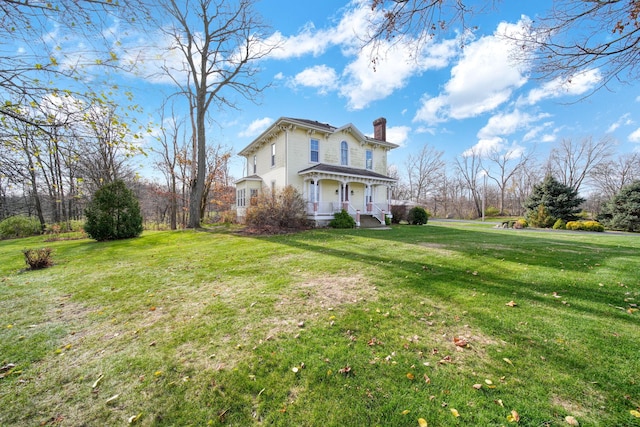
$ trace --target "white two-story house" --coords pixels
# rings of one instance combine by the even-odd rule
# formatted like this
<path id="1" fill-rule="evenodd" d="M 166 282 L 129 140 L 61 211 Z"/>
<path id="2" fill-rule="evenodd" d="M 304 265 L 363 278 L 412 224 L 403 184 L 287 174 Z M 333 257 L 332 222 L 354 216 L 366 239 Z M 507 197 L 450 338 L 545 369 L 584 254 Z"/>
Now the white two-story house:
<path id="1" fill-rule="evenodd" d="M 281 117 L 239 153 L 246 159 L 244 177 L 236 181 L 236 201 L 238 217 L 241 221 L 255 196 L 261 191 L 276 191 L 290 185 L 299 191 L 307 202 L 307 217 L 322 226 L 332 219 L 335 212 L 346 210 L 359 222 L 361 216 L 370 215 L 383 224 L 385 215 L 389 213 L 391 189 L 397 181 L 387 175 L 387 153 L 398 145 L 386 141 L 386 119 L 380 118 L 373 122 L 374 137 L 368 137 L 350 123 L 339 127 L 315 121 Z"/>

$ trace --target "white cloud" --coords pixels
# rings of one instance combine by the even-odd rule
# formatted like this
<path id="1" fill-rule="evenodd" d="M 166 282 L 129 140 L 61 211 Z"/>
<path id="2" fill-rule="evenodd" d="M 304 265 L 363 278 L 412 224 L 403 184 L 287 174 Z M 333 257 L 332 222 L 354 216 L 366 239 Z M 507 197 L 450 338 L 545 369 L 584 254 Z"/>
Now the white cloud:
<path id="1" fill-rule="evenodd" d="M 336 82 L 338 78 L 336 71 L 332 68 L 325 65 L 318 65 L 306 69 L 299 73 L 292 79 L 291 84 L 294 86 L 304 86 L 317 88 L 321 94 L 326 94 L 327 92 L 336 88 Z"/>
<path id="2" fill-rule="evenodd" d="M 627 113 L 622 116 L 615 122 L 610 125 L 606 132 L 611 133 L 617 130 L 620 126 L 633 124 L 633 120 L 629 117 L 631 117 L 630 113 Z"/>
<path id="3" fill-rule="evenodd" d="M 371 61 L 373 55 L 371 51 L 366 49 L 358 51 L 356 59 L 347 65 L 344 72 L 345 82 L 340 90 L 340 94 L 348 99 L 348 108 L 355 110 L 364 108 L 373 102 L 387 97 L 397 90 L 406 86 L 410 78 L 430 69 L 444 68 L 457 53 L 456 47 L 458 42 L 454 40 L 446 40 L 439 44 L 431 43 L 424 47 L 419 53 L 419 58 L 411 58 L 415 53 L 412 46 L 407 44 L 385 45 L 380 48 L 386 54 L 377 60 L 374 68 Z"/>
<path id="4" fill-rule="evenodd" d="M 471 148 L 464 151 L 462 155 L 466 157 L 474 155 L 485 156 L 491 152 L 500 151 L 504 148 L 506 142 L 503 138 L 499 137 L 493 137 L 491 138 L 487 138 L 481 139 Z"/>
<path id="5" fill-rule="evenodd" d="M 255 120 L 244 130 L 239 133 L 238 136 L 243 137 L 253 137 L 258 135 L 268 128 L 272 124 L 274 120 L 269 117 L 263 117 L 265 118 Z"/>
<path id="6" fill-rule="evenodd" d="M 582 95 L 594 89 L 600 82 L 602 77 L 599 69 L 591 69 L 567 79 L 557 78 L 544 84 L 539 88 L 532 89 L 524 101 L 528 105 L 533 105 L 545 99 L 551 99 L 566 96 L 575 96 Z"/>
<path id="7" fill-rule="evenodd" d="M 628 136 L 628 140 L 631 142 L 636 143 L 640 143 L 640 128 L 638 128 Z"/>
<path id="8" fill-rule="evenodd" d="M 397 144 L 402 147 L 406 145 L 411 129 L 409 126 L 393 126 L 387 128 L 386 132 L 387 140 L 392 143 Z"/>
<path id="9" fill-rule="evenodd" d="M 503 136 L 512 134 L 520 130 L 529 128 L 532 123 L 549 116 L 544 114 L 536 116 L 522 112 L 517 109 L 510 113 L 503 113 L 497 114 L 491 117 L 486 125 L 478 132 L 477 136 L 481 139 L 486 138 L 490 138 L 494 136 Z"/>
<path id="10" fill-rule="evenodd" d="M 415 115 L 414 120 L 431 124 L 447 121 L 451 119 L 461 119 L 473 117 L 493 110 L 507 101 L 511 96 L 514 90 L 525 84 L 527 79 L 523 73 L 512 61 L 510 53 L 513 46 L 509 40 L 500 35 L 521 31 L 522 21 L 516 24 L 500 23 L 493 35 L 480 38 L 466 46 L 460 59 L 451 71 L 451 79 L 445 84 L 443 92 L 436 97 L 424 96 L 422 102 L 422 106 Z"/>

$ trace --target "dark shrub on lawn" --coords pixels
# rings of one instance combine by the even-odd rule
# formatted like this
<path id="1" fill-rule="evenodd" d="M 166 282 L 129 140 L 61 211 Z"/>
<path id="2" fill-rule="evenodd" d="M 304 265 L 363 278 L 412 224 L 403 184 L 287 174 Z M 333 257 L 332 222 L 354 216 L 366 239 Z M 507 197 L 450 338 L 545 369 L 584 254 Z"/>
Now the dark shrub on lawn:
<path id="1" fill-rule="evenodd" d="M 402 221 L 406 221 L 407 219 L 407 206 L 405 205 L 392 205 L 390 209 L 390 212 L 392 216 L 391 221 L 391 222 L 395 224 L 399 224 Z"/>
<path id="2" fill-rule="evenodd" d="M 306 207 L 306 203 L 301 194 L 293 186 L 288 186 L 279 191 L 273 192 L 269 189 L 265 189 L 256 197 L 251 200 L 251 205 L 247 210 L 245 219 L 245 223 L 250 230 L 261 233 L 274 234 L 290 231 L 301 230 L 309 228 L 310 224 L 307 218 Z"/>
<path id="3" fill-rule="evenodd" d="M 355 219 L 351 216 L 349 214 L 344 208 L 342 211 L 334 214 L 334 219 L 329 222 L 329 227 L 336 228 L 344 229 L 349 228 L 354 228 L 356 225 Z"/>
<path id="4" fill-rule="evenodd" d="M 84 228 L 86 233 L 92 238 L 99 241 L 125 239 L 139 236 L 143 232 L 142 218 L 138 201 L 133 193 L 128 189 L 123 181 L 118 180 L 103 186 L 97 190 L 85 211 L 86 221 Z"/>
<path id="5" fill-rule="evenodd" d="M 26 249 L 22 251 L 25 257 L 25 261 L 31 270 L 43 269 L 53 265 L 52 255 L 52 249 L 47 247 L 46 248 L 34 249 Z"/>
<path id="6" fill-rule="evenodd" d="M 429 215 L 425 209 L 421 207 L 415 207 L 410 209 L 407 216 L 407 220 L 410 224 L 415 225 L 422 225 L 427 224 Z"/>

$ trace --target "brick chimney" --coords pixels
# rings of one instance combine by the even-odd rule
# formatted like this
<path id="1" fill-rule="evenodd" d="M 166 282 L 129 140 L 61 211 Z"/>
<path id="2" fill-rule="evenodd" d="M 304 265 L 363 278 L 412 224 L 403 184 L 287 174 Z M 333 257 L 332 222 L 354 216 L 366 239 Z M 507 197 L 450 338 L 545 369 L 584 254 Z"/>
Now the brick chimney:
<path id="1" fill-rule="evenodd" d="M 386 119 L 382 117 L 377 119 L 373 121 L 374 131 L 374 138 L 378 140 L 385 141 L 386 141 Z"/>

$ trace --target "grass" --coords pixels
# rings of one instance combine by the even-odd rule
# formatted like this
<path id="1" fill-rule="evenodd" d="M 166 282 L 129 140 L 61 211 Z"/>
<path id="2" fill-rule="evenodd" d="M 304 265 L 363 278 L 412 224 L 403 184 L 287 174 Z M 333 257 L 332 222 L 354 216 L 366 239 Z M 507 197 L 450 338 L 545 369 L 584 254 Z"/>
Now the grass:
<path id="1" fill-rule="evenodd" d="M 478 425 L 562 426 L 571 415 L 583 426 L 640 426 L 632 411 L 640 410 L 639 346 L 640 242 L 637 235 L 503 230 L 481 223 L 431 223 L 424 227 L 398 226 L 390 230 L 320 230 L 274 237 L 247 237 L 225 228 L 202 232 L 146 232 L 138 239 L 99 243 L 88 240 L 43 242 L 42 237 L 0 242 L 0 425 L 134 425 L 417 426 L 420 417 L 433 426 Z M 23 248 L 52 247 L 55 266 L 41 271 L 24 271 Z M 456 346 L 453 338 L 468 341 L 467 347 Z"/>

